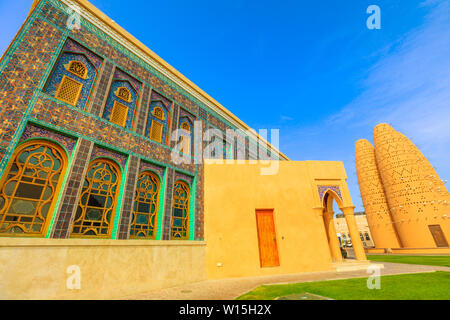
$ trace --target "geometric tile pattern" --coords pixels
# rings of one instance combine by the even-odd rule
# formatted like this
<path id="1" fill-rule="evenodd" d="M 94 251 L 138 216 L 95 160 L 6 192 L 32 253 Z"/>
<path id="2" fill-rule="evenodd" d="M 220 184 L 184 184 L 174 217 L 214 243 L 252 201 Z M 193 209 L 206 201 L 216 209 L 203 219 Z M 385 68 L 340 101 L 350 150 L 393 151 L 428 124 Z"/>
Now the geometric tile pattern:
<path id="1" fill-rule="evenodd" d="M 126 155 L 120 154 L 107 149 L 105 149 L 96 145 L 95 145 L 92 152 L 91 157 L 91 161 L 96 158 L 101 157 L 105 157 L 113 159 L 117 161 L 122 167 L 122 169 L 124 169 L 128 158 Z"/>
<path id="2" fill-rule="evenodd" d="M 120 218 L 118 233 L 118 239 L 129 239 L 129 230 L 131 221 L 131 217 L 135 195 L 136 187 L 138 172 L 138 168 L 139 158 L 132 156 L 130 158 L 125 189 L 124 189 L 122 209 L 121 211 Z"/>
<path id="3" fill-rule="evenodd" d="M 154 121 L 158 123 L 162 126 L 161 144 L 167 145 L 167 141 L 169 132 L 168 128 L 169 124 L 169 120 L 171 119 L 171 114 L 172 102 L 167 99 L 153 90 L 151 96 L 151 102 L 147 114 L 147 120 L 145 134 L 149 138 L 151 135 L 152 124 Z M 162 116 L 155 116 L 155 109 L 162 111 Z"/>
<path id="4" fill-rule="evenodd" d="M 339 186 L 329 185 L 319 185 L 318 188 L 319 198 L 321 202 L 322 203 L 325 193 L 329 190 L 334 191 L 341 200 L 343 200 Z"/>
<path id="5" fill-rule="evenodd" d="M 81 139 L 77 147 L 77 151 L 74 158 L 71 170 L 68 177 L 68 181 L 64 187 L 60 207 L 56 215 L 55 221 L 52 238 L 67 238 L 70 232 L 69 228 L 77 207 L 81 193 L 81 186 L 83 185 L 88 165 L 93 143 L 87 140 Z"/>
<path id="6" fill-rule="evenodd" d="M 71 79 L 75 79 L 77 82 L 82 84 L 81 92 L 76 106 L 84 110 L 86 104 L 89 98 L 97 73 L 97 71 L 91 62 L 84 54 L 68 52 L 64 51 L 61 55 L 58 61 L 50 79 L 48 82 L 44 92 L 50 96 L 54 97 L 56 94 L 63 77 L 67 77 Z M 86 78 L 81 78 L 72 74 L 72 73 L 67 70 L 68 66 L 71 61 L 81 62 L 87 69 L 87 74 Z"/>
<path id="7" fill-rule="evenodd" d="M 154 172 L 157 173 L 160 179 L 163 179 L 164 177 L 165 168 L 160 166 L 155 165 L 151 163 L 145 161 L 141 161 L 138 173 L 140 174 L 142 172 L 146 170 L 149 170 Z M 162 183 L 162 180 L 159 182 Z"/>
<path id="8" fill-rule="evenodd" d="M 138 94 L 135 90 L 131 83 L 126 80 L 114 79 L 111 85 L 107 101 L 104 110 L 103 114 L 103 118 L 110 121 L 111 114 L 116 102 L 126 106 L 127 108 L 125 123 L 124 127 L 129 130 L 131 130 L 134 117 L 135 110 L 138 99 Z M 122 87 L 127 88 L 130 94 L 130 100 L 128 101 L 123 100 L 117 96 L 117 91 Z"/>
<path id="9" fill-rule="evenodd" d="M 12 140 L 25 114 L 27 108 L 41 80 L 62 36 L 62 32 L 56 29 L 41 19 L 36 19 L 31 25 L 14 52 L 10 52 L 15 48 L 11 47 L 9 56 L 5 56 L 4 60 L 9 59 L 5 66 L 0 75 L 0 160 L 2 160 L 9 146 L 13 147 L 17 141 Z M 27 24 L 24 31 L 28 28 Z"/>
<path id="10" fill-rule="evenodd" d="M 173 191 L 174 177 L 175 173 L 173 169 L 169 168 L 167 170 L 166 191 L 165 198 L 164 215 L 163 219 L 162 238 L 164 240 L 169 240 L 170 238 L 170 230 L 172 214 L 172 201 Z"/>
<path id="11" fill-rule="evenodd" d="M 178 172 L 175 171 L 174 181 L 181 180 L 186 182 L 190 185 L 188 186 L 191 187 L 193 182 L 193 177 L 191 176 L 186 175 L 182 173 Z"/>
<path id="12" fill-rule="evenodd" d="M 68 153 L 71 154 L 76 144 L 77 140 L 71 137 L 66 136 L 37 126 L 31 124 L 27 124 L 21 136 L 20 143 L 28 139 L 33 138 L 45 138 L 57 141 L 58 142 L 65 147 Z"/>
<path id="13" fill-rule="evenodd" d="M 89 112 L 95 116 L 99 116 L 102 112 L 107 97 L 109 86 L 109 82 L 112 76 L 113 68 L 114 70 L 114 65 L 108 61 L 105 61 L 99 75 L 96 86 L 93 92 L 91 101 L 92 103 Z"/>
<path id="14" fill-rule="evenodd" d="M 203 194 L 204 186 L 204 167 L 201 165 L 197 165 L 196 178 L 195 185 L 196 183 L 195 202 L 196 207 L 195 214 L 196 223 L 195 226 L 195 240 L 202 240 L 204 236 L 204 192 Z"/>
<path id="15" fill-rule="evenodd" d="M 160 145 L 147 138 L 121 129 L 105 120 L 96 117 L 90 116 L 75 108 L 64 105 L 56 101 L 44 96 L 40 96 L 37 100 L 31 114 L 31 117 L 58 127 L 64 128 L 85 138 L 91 139 L 105 143 L 125 153 L 132 152 L 139 155 L 178 167 L 183 170 L 193 172 L 194 168 L 194 164 L 176 164 L 171 162 L 171 150 Z"/>

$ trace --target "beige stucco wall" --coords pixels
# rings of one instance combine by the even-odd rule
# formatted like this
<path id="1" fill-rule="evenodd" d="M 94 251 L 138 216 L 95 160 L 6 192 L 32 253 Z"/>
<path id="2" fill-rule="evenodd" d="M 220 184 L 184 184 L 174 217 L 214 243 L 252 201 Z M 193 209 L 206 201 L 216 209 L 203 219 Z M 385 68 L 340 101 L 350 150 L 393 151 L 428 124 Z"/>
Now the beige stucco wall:
<path id="1" fill-rule="evenodd" d="M 342 162 L 303 161 L 278 162 L 278 172 L 273 175 L 261 175 L 261 168 L 268 167 L 268 163 L 251 164 L 248 160 L 243 164 L 215 164 L 211 161 L 205 161 L 205 239 L 207 243 L 206 256 L 207 278 L 218 278 L 266 275 L 331 270 L 331 256 L 325 231 L 323 219 L 314 208 L 321 205 L 316 185 L 339 185 L 344 198 L 344 206 L 352 206 L 351 199 L 346 183 L 346 175 Z M 275 226 L 280 263 L 280 267 L 260 268 L 260 262 L 255 209 L 274 209 Z"/>
<path id="2" fill-rule="evenodd" d="M 205 279 L 205 242 L 176 241 L 121 240 L 49 239 L 0 238 L 0 299 L 112 299 L 150 290 L 179 285 L 184 283 L 200 281 Z M 68 277 L 67 268 L 72 265 L 80 266 L 81 276 L 81 290 L 68 290 L 66 284 Z"/>

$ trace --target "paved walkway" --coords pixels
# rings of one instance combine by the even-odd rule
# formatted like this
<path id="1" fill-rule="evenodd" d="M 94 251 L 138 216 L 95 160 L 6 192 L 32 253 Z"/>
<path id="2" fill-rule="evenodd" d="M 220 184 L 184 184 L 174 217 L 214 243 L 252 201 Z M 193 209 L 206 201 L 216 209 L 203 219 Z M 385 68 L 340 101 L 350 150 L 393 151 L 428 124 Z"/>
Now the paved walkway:
<path id="1" fill-rule="evenodd" d="M 231 300 L 263 284 L 271 284 L 292 283 L 341 279 L 364 277 L 369 276 L 364 269 L 359 271 L 339 272 L 332 271 L 320 272 L 304 273 L 285 275 L 225 279 L 215 280 L 210 280 L 173 287 L 125 297 L 122 299 L 135 300 Z M 444 267 L 406 264 L 384 263 L 375 263 L 384 265 L 381 274 L 386 275 L 427 272 L 431 272 L 439 270 L 450 272 L 450 267 Z"/>

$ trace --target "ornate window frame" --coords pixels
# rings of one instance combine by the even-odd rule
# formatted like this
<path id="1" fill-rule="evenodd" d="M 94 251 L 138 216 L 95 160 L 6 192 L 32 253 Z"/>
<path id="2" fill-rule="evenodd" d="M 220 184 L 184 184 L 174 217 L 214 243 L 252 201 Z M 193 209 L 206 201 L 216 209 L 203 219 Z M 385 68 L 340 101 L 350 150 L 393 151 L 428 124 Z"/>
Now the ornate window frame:
<path id="1" fill-rule="evenodd" d="M 87 78 L 88 73 L 88 69 L 83 62 L 77 60 L 74 60 L 70 61 L 66 68 L 67 71 L 72 74 L 80 78 L 85 79 Z M 82 72 L 79 72 L 76 65 L 81 65 L 82 69 L 83 68 Z"/>
<path id="2" fill-rule="evenodd" d="M 186 182 L 181 180 L 178 180 L 174 182 L 172 200 L 171 218 L 170 239 L 173 240 L 189 240 L 189 231 L 190 209 L 190 200 L 191 193 L 190 186 Z M 181 219 L 182 219 L 182 227 L 174 226 L 174 220 L 180 218 L 174 216 L 175 209 L 180 209 L 185 211 L 185 215 Z M 186 197 L 182 198 L 176 195 L 176 191 L 178 186 L 184 190 Z M 180 237 L 175 237 L 176 234 L 180 234 Z M 175 228 L 181 229 L 174 231 Z M 181 235 L 185 232 L 185 236 Z"/>
<path id="3" fill-rule="evenodd" d="M 161 192 L 161 183 L 160 179 L 157 174 L 150 170 L 145 170 L 140 172 L 138 176 L 135 197 L 133 204 L 132 216 L 130 226 L 130 239 L 156 239 L 157 227 L 158 227 L 159 203 L 159 199 Z M 133 229 L 138 232 L 135 233 L 138 234 L 145 232 L 141 229 L 140 231 L 134 227 L 137 225 L 136 218 L 137 220 L 137 214 L 148 214 L 147 233 L 148 235 L 151 225 L 152 217 L 154 222 L 152 228 L 152 236 L 145 235 L 145 236 L 132 235 Z M 144 176 L 148 177 L 153 182 L 156 187 L 156 191 L 151 196 L 153 199 L 148 198 L 148 194 L 151 193 L 139 188 L 140 181 Z M 155 206 L 155 210 L 153 214 L 150 212 L 146 213 L 144 212 L 136 211 L 137 201 L 144 202 L 149 200 L 150 211 L 153 204 Z M 140 195 L 141 193 L 146 193 L 144 200 Z M 142 199 L 144 201 L 139 201 Z"/>
<path id="4" fill-rule="evenodd" d="M 121 86 L 117 88 L 117 90 L 113 93 L 117 96 L 116 97 L 128 103 L 132 102 L 131 101 L 131 93 L 129 89 L 123 86 Z"/>
<path id="5" fill-rule="evenodd" d="M 112 108 L 109 121 L 112 123 L 113 123 L 122 127 L 125 127 L 128 117 L 129 107 L 117 101 L 114 101 L 113 108 Z M 113 116 L 120 111 L 118 111 L 119 108 L 124 110 L 125 116 L 123 117 L 121 122 L 115 121 L 114 122 Z"/>
<path id="6" fill-rule="evenodd" d="M 56 143 L 48 140 L 34 139 L 23 142 L 18 146 L 13 153 L 7 166 L 6 167 L 0 180 L 0 196 L 3 200 L 4 204 L 0 211 L 0 227 L 6 218 L 13 215 L 5 213 L 9 208 L 16 197 L 18 188 L 21 183 L 40 186 L 37 180 L 46 180 L 39 201 L 33 198 L 19 197 L 23 200 L 29 199 L 34 202 L 39 202 L 37 210 L 41 210 L 47 203 L 49 206 L 45 217 L 37 215 L 41 214 L 35 210 L 34 216 L 30 215 L 30 218 L 33 217 L 31 227 L 34 223 L 36 218 L 44 220 L 40 232 L 26 232 L 17 222 L 15 225 L 24 231 L 23 233 L 0 233 L 0 236 L 13 237 L 44 237 L 47 232 L 57 202 L 58 196 L 63 185 L 64 177 L 67 169 L 68 161 L 67 154 L 63 147 Z M 38 149 L 43 146 L 50 149 L 59 156 L 60 166 L 59 170 L 54 172 L 46 179 L 41 179 L 37 176 L 33 177 L 25 176 L 25 166 L 38 168 L 38 165 L 31 165 L 26 162 L 20 166 L 18 161 L 20 156 L 28 149 Z M 49 186 L 52 178 L 55 174 L 59 174 L 58 180 L 54 182 L 52 195 L 47 200 L 43 199 L 45 188 Z M 6 186 L 14 180 L 16 181 L 12 195 L 8 196 L 4 194 Z M 18 169 L 16 175 L 11 176 L 11 169 L 14 164 Z M 17 221 L 22 219 L 22 217 L 18 217 Z M 18 216 L 22 214 L 15 214 Z"/>
<path id="7" fill-rule="evenodd" d="M 76 107 L 77 104 L 79 100 L 81 92 L 83 88 L 83 84 L 80 82 L 72 78 L 65 75 L 63 75 L 61 81 L 55 94 L 55 98 L 61 101 L 69 104 Z M 78 86 L 73 101 L 60 96 L 61 92 L 63 89 L 63 85 L 67 83 L 67 82 L 71 81 L 75 82 Z"/>
<path id="8" fill-rule="evenodd" d="M 109 239 L 111 236 L 114 224 L 118 200 L 120 192 L 122 172 L 119 165 L 114 161 L 104 157 L 94 159 L 90 162 L 84 178 L 80 199 L 77 205 L 77 212 L 75 215 L 74 220 L 70 229 L 70 238 L 104 238 Z M 108 165 L 116 176 L 116 180 L 114 183 L 110 183 L 106 194 L 102 195 L 99 188 L 95 188 L 96 193 L 92 192 L 93 183 L 102 179 L 94 178 L 89 178 L 88 176 L 93 167 L 99 163 Z M 111 195 L 111 190 L 114 186 L 115 189 L 111 204 L 108 208 L 106 206 L 102 207 L 96 207 L 88 204 L 92 195 L 98 195 L 107 197 Z M 102 208 L 102 213 L 101 222 L 99 226 L 95 224 L 95 220 L 87 218 L 86 215 L 89 208 Z M 107 232 L 103 234 L 98 232 L 104 227 L 102 222 L 106 223 Z M 110 212 L 109 221 L 105 221 L 105 213 Z M 94 235 L 87 235 L 85 234 L 91 230 L 97 234 Z M 80 216 L 77 220 L 78 210 L 81 210 Z M 74 232 L 74 228 L 80 228 L 79 232 Z M 86 226 L 85 222 L 91 222 L 90 226 Z M 82 227 L 88 228 L 82 232 Z M 86 199 L 82 198 L 86 195 Z"/>

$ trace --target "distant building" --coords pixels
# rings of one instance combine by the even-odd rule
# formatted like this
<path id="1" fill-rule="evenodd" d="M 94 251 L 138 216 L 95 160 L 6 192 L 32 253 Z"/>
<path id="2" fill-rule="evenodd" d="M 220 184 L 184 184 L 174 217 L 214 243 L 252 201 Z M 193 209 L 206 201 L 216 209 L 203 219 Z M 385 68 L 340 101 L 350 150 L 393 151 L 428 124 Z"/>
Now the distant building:
<path id="1" fill-rule="evenodd" d="M 355 212 L 355 219 L 359 233 L 359 236 L 365 248 L 370 248 L 374 247 L 374 244 L 365 213 L 366 212 Z M 347 244 L 347 245 L 351 244 L 351 239 L 344 214 L 340 213 L 335 216 L 334 220 L 336 232 L 341 241 L 342 244 Z"/>

